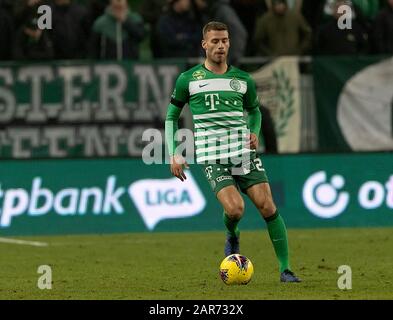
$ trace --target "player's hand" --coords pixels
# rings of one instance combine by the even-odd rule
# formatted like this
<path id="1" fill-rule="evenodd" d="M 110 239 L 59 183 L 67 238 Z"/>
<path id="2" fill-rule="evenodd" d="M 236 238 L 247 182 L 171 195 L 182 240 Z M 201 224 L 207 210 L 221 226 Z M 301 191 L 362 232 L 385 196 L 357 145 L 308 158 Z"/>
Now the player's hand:
<path id="1" fill-rule="evenodd" d="M 183 157 L 179 155 L 174 155 L 176 156 L 171 156 L 170 161 L 171 161 L 170 170 L 171 168 L 171 173 L 183 182 L 183 181 L 187 179 L 185 174 L 183 170 L 183 166 L 187 169 L 190 167 Z"/>
<path id="2" fill-rule="evenodd" d="M 257 149 L 258 145 L 258 138 L 256 134 L 252 133 L 251 133 L 248 138 L 248 140 L 246 144 L 246 147 L 251 148 L 249 149 L 253 150 Z"/>

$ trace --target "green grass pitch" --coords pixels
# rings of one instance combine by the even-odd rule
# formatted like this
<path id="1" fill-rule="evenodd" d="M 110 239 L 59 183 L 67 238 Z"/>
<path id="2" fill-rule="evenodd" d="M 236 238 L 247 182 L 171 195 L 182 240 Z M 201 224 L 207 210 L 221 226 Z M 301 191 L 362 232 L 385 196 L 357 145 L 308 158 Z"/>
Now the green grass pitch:
<path id="1" fill-rule="evenodd" d="M 48 247 L 35 247 L 23 245 L 0 243 L 0 299 L 207 299 L 251 299 L 255 300 L 270 299 L 393 299 L 393 270 L 392 266 L 393 228 L 354 228 L 350 229 L 320 229 L 316 230 L 290 229 L 289 234 L 292 268 L 304 282 L 297 284 L 280 284 L 275 256 L 266 230 L 254 231 L 243 231 L 241 237 L 241 253 L 249 257 L 254 265 L 254 276 L 247 286 L 226 286 L 219 277 L 218 270 L 223 254 L 224 232 L 188 233 L 148 233 L 84 236 L 18 237 L 18 239 L 47 242 Z M 37 286 L 39 275 L 37 271 L 39 265 L 51 265 L 53 286 L 51 290 L 40 290 Z M 352 270 L 352 290 L 341 291 L 337 286 L 337 281 L 340 276 L 337 272 L 339 265 L 349 265 Z"/>

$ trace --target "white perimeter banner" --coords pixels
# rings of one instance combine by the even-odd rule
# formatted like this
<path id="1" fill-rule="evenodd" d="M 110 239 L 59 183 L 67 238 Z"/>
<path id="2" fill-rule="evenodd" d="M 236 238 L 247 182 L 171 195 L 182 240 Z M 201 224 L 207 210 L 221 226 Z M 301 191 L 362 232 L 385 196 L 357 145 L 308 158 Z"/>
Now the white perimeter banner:
<path id="1" fill-rule="evenodd" d="M 346 141 L 353 151 L 368 151 L 393 150 L 393 58 L 391 58 L 366 67 L 362 70 L 354 75 L 345 85 L 339 98 L 337 110 L 337 119 L 343 135 Z"/>
<path id="2" fill-rule="evenodd" d="M 300 151 L 301 114 L 300 105 L 301 101 L 300 84 L 300 77 L 299 66 L 297 57 L 280 57 L 253 73 L 251 73 L 256 82 L 257 88 L 257 93 L 260 99 L 260 103 L 269 109 L 273 118 L 275 126 L 278 142 L 278 149 L 280 153 L 295 153 Z"/>

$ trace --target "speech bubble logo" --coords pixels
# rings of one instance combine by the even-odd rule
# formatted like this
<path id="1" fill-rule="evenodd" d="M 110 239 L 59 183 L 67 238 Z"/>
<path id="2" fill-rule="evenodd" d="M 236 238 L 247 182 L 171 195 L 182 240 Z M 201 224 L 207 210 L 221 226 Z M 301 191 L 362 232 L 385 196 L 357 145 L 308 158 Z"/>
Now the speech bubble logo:
<path id="1" fill-rule="evenodd" d="M 140 180 L 131 184 L 128 189 L 129 196 L 133 201 L 139 212 L 146 226 L 151 232 L 159 222 L 165 219 L 169 219 L 184 218 L 194 216 L 202 212 L 206 205 L 206 201 L 190 171 L 188 169 L 185 173 L 187 178 L 184 182 L 180 182 L 177 178 L 161 179 L 148 179 Z"/>

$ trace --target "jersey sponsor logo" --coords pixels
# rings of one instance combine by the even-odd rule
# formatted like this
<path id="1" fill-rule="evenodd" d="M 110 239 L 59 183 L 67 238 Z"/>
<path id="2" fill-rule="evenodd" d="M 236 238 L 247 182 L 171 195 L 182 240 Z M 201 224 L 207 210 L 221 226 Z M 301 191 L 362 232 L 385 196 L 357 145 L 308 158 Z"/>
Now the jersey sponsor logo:
<path id="1" fill-rule="evenodd" d="M 201 88 L 206 86 L 210 83 L 206 83 L 202 84 L 199 84 L 199 88 Z"/>
<path id="2" fill-rule="evenodd" d="M 219 95 L 218 93 L 215 93 L 211 94 L 205 94 L 205 105 L 208 107 L 210 107 L 209 111 L 216 111 L 215 105 L 218 105 L 219 103 Z"/>
<path id="3" fill-rule="evenodd" d="M 230 82 L 230 86 L 233 90 L 238 91 L 241 89 L 241 85 L 239 81 L 240 80 L 234 79 L 233 78 Z"/>
<path id="4" fill-rule="evenodd" d="M 206 77 L 206 73 L 202 70 L 198 70 L 196 71 L 192 74 L 193 78 L 197 80 L 201 80 L 205 78 Z"/>

